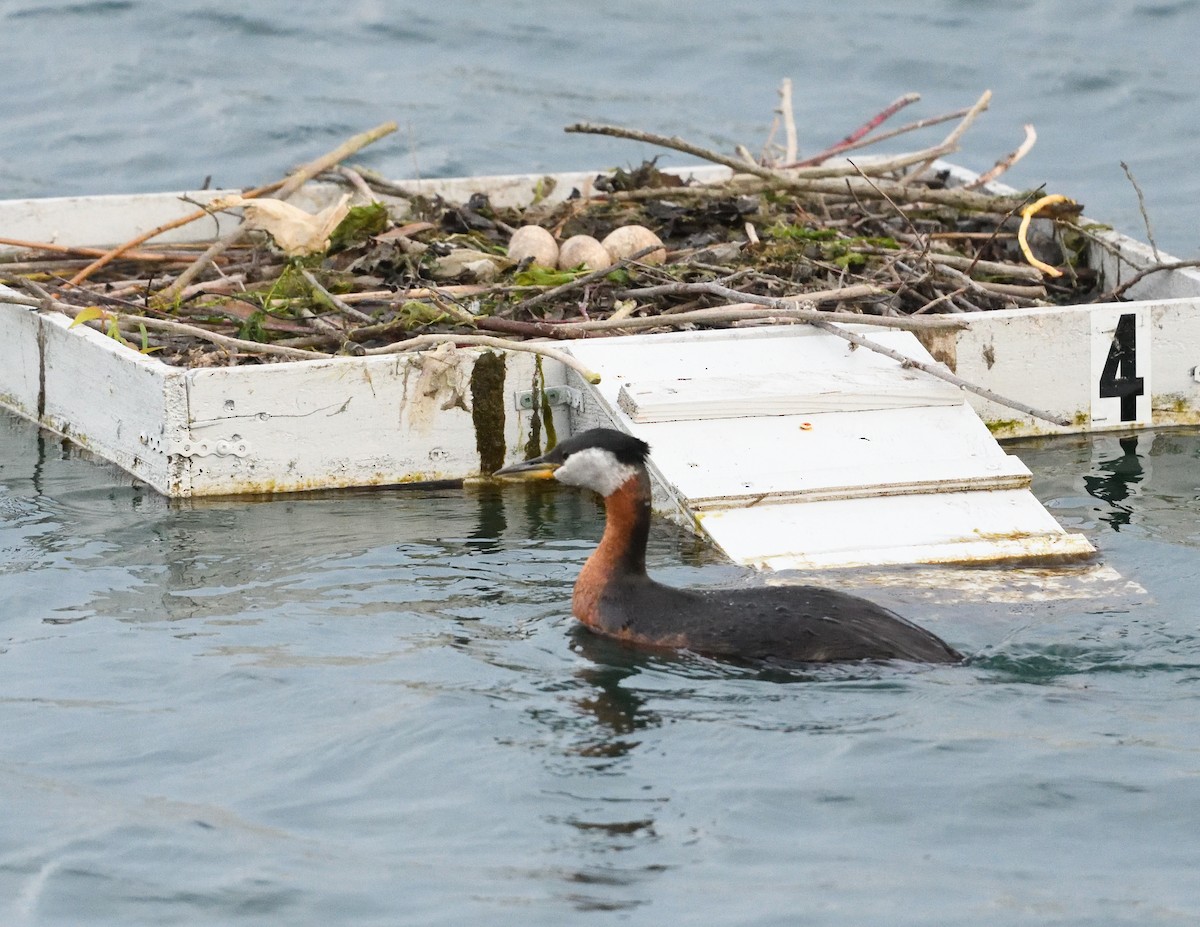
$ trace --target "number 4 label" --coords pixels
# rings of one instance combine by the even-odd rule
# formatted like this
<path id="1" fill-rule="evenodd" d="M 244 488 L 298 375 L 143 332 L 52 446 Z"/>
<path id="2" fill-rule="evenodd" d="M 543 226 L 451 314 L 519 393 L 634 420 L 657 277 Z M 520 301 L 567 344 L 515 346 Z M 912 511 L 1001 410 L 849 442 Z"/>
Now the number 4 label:
<path id="1" fill-rule="evenodd" d="M 1151 382 L 1151 320 L 1149 310 L 1092 309 L 1091 379 L 1092 387 L 1091 422 L 1094 426 L 1109 427 L 1125 424 L 1148 425 L 1152 423 Z"/>

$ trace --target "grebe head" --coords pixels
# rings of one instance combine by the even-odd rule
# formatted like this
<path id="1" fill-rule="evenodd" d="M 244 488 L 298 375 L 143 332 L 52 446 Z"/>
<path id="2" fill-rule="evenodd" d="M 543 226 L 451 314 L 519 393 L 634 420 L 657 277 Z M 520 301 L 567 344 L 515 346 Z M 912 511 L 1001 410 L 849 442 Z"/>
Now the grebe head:
<path id="1" fill-rule="evenodd" d="M 635 437 L 612 429 L 596 428 L 579 433 L 565 440 L 542 456 L 500 469 L 495 475 L 531 479 L 552 477 L 565 484 L 590 489 L 606 497 L 614 492 L 642 469 L 649 450 L 649 444 Z"/>

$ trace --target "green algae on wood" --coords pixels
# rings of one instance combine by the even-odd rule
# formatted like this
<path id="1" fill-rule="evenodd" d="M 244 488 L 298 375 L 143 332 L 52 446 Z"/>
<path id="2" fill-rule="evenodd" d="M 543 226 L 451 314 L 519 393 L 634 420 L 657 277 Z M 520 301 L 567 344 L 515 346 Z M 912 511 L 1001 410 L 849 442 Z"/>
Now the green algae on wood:
<path id="1" fill-rule="evenodd" d="M 472 402 L 472 416 L 476 437 L 476 444 L 480 459 L 480 473 L 490 474 L 501 468 L 505 461 L 505 415 L 504 396 L 505 374 L 505 354 L 488 351 L 480 355 L 473 366 L 470 383 Z"/>
<path id="2" fill-rule="evenodd" d="M 544 377 L 541 357 L 537 357 L 531 383 L 532 398 L 529 436 L 524 448 L 525 460 L 531 460 L 543 454 L 541 447 L 542 417 L 544 409 Z"/>
<path id="3" fill-rule="evenodd" d="M 542 356 L 537 356 L 535 362 L 535 367 L 531 381 L 532 407 L 529 435 L 524 448 L 525 459 L 530 460 L 552 450 L 558 442 L 553 417 L 553 409 L 546 388 Z M 544 424 L 546 438 L 544 446 L 541 439 Z"/>

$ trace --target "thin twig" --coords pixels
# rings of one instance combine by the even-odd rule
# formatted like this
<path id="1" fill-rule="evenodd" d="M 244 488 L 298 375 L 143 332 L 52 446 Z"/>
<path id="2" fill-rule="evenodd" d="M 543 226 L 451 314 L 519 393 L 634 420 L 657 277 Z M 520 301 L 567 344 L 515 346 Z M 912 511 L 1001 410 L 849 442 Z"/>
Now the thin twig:
<path id="1" fill-rule="evenodd" d="M 365 147 L 397 130 L 396 122 L 388 122 L 368 131 L 352 137 L 331 151 L 310 162 L 291 174 L 280 187 L 276 195 L 277 199 L 286 200 L 309 180 Z M 158 295 L 167 301 L 174 301 L 182 290 L 189 284 L 210 264 L 214 257 L 242 239 L 249 232 L 244 222 L 228 234 L 215 242 L 167 288 Z"/>
<path id="2" fill-rule="evenodd" d="M 250 353 L 267 354 L 305 360 L 325 358 L 331 355 L 288 347 L 251 341 L 219 334 L 200 327 L 158 318 L 113 312 L 119 327 L 136 330 L 140 325 L 148 329 L 206 341 L 219 346 Z M 40 308 L 51 308 L 73 319 L 87 307 L 69 304 L 48 296 L 41 298 L 4 295 L 4 301 Z M 32 285 L 28 280 L 23 283 Z"/>
<path id="3" fill-rule="evenodd" d="M 963 117 L 969 112 L 971 108 L 963 108 L 932 117 L 927 117 L 885 132 L 861 138 L 851 144 L 840 146 L 829 154 L 823 153 L 801 161 L 794 165 L 784 165 L 784 167 L 805 167 L 830 157 L 877 144 L 908 133 Z"/>
<path id="4" fill-rule="evenodd" d="M 1002 296 L 1026 304 L 1036 304 L 1037 300 L 1045 297 L 1046 293 L 1044 286 L 1026 286 L 979 281 L 956 269 L 947 265 L 939 265 L 936 269 L 939 274 L 965 287 L 971 292 L 985 296 Z"/>
<path id="5" fill-rule="evenodd" d="M 823 319 L 913 330 L 922 330 L 943 325 L 932 320 L 909 320 L 904 317 L 867 316 L 848 313 L 832 313 L 815 310 L 818 302 L 839 302 L 857 299 L 890 295 L 891 291 L 886 288 L 865 284 L 789 297 L 770 297 L 747 293 L 713 282 L 667 284 L 659 286 L 618 291 L 617 296 L 621 298 L 651 298 L 669 295 L 709 295 L 730 301 L 729 309 L 752 305 L 764 306 L 781 315 L 803 321 Z M 688 312 L 670 316 L 673 321 L 686 318 Z"/>
<path id="6" fill-rule="evenodd" d="M 982 274 L 1019 279 L 1034 283 L 1041 283 L 1043 278 L 1040 271 L 1027 265 L 1009 262 L 989 261 L 931 249 L 926 256 L 926 260 L 958 269 L 970 274 L 976 271 Z M 902 241 L 908 241 L 913 237 L 896 233 L 892 236 Z M 984 248 L 989 242 L 985 241 Z"/>
<path id="7" fill-rule="evenodd" d="M 336 172 L 342 177 L 369 203 L 375 202 L 378 199 L 373 191 L 359 172 L 345 165 L 340 165 L 336 168 Z"/>
<path id="8" fill-rule="evenodd" d="M 794 115 L 792 97 L 792 82 L 790 78 L 784 78 L 779 89 L 780 103 L 777 111 L 782 118 L 785 136 L 785 142 L 784 163 L 791 163 L 797 158 L 798 144 L 797 133 Z"/>
<path id="9" fill-rule="evenodd" d="M 744 154 L 725 155 L 675 136 L 666 136 L 623 126 L 597 125 L 590 122 L 578 122 L 565 128 L 564 132 L 581 132 L 616 138 L 625 138 L 683 152 L 741 172 L 789 186 L 795 186 L 813 181 L 847 176 L 858 172 L 844 165 L 804 167 L 785 172 L 778 168 L 764 167 Z M 959 149 L 956 141 L 952 144 L 943 143 L 905 155 L 899 155 L 871 162 L 868 166 L 872 174 L 887 174 L 923 162 L 931 163 Z M 964 120 L 967 126 L 971 121 Z"/>
<path id="10" fill-rule="evenodd" d="M 1200 259 L 1192 259 L 1163 263 L 1143 269 L 1105 294 L 1099 301 L 1114 301 L 1119 299 L 1131 288 L 1149 275 L 1160 272 L 1186 269 L 1200 267 Z"/>
<path id="11" fill-rule="evenodd" d="M 672 295 L 691 295 L 704 294 L 774 307 L 794 306 L 798 301 L 810 302 L 815 304 L 823 302 L 841 302 L 892 295 L 890 289 L 873 284 L 860 284 L 806 293 L 788 297 L 769 297 L 746 293 L 712 281 L 701 281 L 690 283 L 678 282 L 646 287 L 620 289 L 616 293 L 617 298 L 653 298 Z"/>
<path id="12" fill-rule="evenodd" d="M 1148 241 L 1151 246 L 1155 261 L 1161 265 L 1162 259 L 1155 238 L 1151 222 L 1147 211 L 1143 192 L 1127 163 L 1122 159 L 1119 163 L 1134 189 L 1138 199 L 1139 208 L 1145 227 Z"/>
<path id="13" fill-rule="evenodd" d="M 312 272 L 306 268 L 301 268 L 301 274 L 314 289 L 343 315 L 353 320 L 370 324 L 375 321 L 370 316 L 351 306 L 324 287 Z"/>
<path id="14" fill-rule="evenodd" d="M 993 181 L 1012 167 L 1031 151 L 1037 140 L 1037 134 L 1033 124 L 1027 124 L 1023 127 L 1025 136 L 1021 144 L 1015 149 L 997 161 L 992 168 L 962 186 L 966 189 L 978 189 Z"/>
<path id="15" fill-rule="evenodd" d="M 920 315 L 925 313 L 939 305 L 946 302 L 950 302 L 956 297 L 961 295 L 966 292 L 967 287 L 960 287 L 959 289 L 940 295 L 924 304 L 910 314 L 915 315 Z"/>
<path id="16" fill-rule="evenodd" d="M 106 252 L 70 279 L 69 284 L 78 287 L 89 277 L 112 261 L 124 255 L 131 249 L 166 232 L 210 216 L 210 212 L 204 208 L 162 224 L 125 242 Z M 241 196 L 246 200 L 269 194 L 280 188 L 285 182 L 281 180 L 246 192 Z"/>
<path id="17" fill-rule="evenodd" d="M 903 366 L 915 368 L 996 403 L 1015 409 L 1033 417 L 1041 419 L 1063 427 L 1071 427 L 1072 421 L 1054 414 L 1003 396 L 958 377 L 945 368 L 915 360 L 902 353 L 893 350 L 824 320 L 816 320 L 810 324 L 862 347 L 864 347 L 900 362 Z"/>
<path id="18" fill-rule="evenodd" d="M 956 321 L 939 319 L 913 319 L 903 316 L 879 316 L 845 312 L 832 312 L 820 311 L 806 304 L 775 300 L 772 304 L 758 303 L 757 298 L 755 303 L 742 302 L 675 313 L 628 318 L 619 320 L 605 319 L 576 322 L 553 323 L 559 328 L 586 332 L 629 331 L 660 327 L 664 328 L 696 325 L 729 324 L 748 321 L 757 321 L 767 323 L 809 323 L 816 320 L 828 320 L 837 322 L 911 331 L 946 330 L 960 329 L 966 326 Z"/>
<path id="19" fill-rule="evenodd" d="M 980 97 L 954 129 L 949 133 L 939 147 L 953 151 L 957 149 L 958 142 L 967 129 L 971 126 L 979 114 L 988 108 L 992 94 L 990 90 L 985 90 Z M 906 184 L 919 177 L 932 166 L 937 158 L 930 158 L 905 176 L 902 183 Z"/>
<path id="20" fill-rule="evenodd" d="M 847 159 L 848 162 L 872 188 L 876 190 L 888 203 L 907 225 L 911 233 L 921 247 L 918 260 L 924 259 L 930 248 L 931 242 L 927 235 L 922 235 L 913 223 L 911 218 L 897 205 L 895 201 L 879 188 L 875 182 L 859 169 L 854 161 Z"/>
<path id="21" fill-rule="evenodd" d="M 901 109 L 920 100 L 920 93 L 907 93 L 891 103 L 876 115 L 835 144 L 818 154 L 799 162 L 792 163 L 795 158 L 786 160 L 784 167 L 795 168 L 819 165 L 830 158 L 857 147 L 864 137 Z"/>
<path id="22" fill-rule="evenodd" d="M 109 253 L 103 249 L 79 246 L 67 246 L 46 242 L 37 242 L 8 238 L 0 238 L 0 245 L 30 250 L 89 257 L 102 256 Z M 125 252 L 124 257 L 128 260 L 157 263 L 178 263 L 182 261 L 192 261 L 194 254 L 182 252 L 150 251 Z"/>
<path id="23" fill-rule="evenodd" d="M 605 135 L 659 145 L 724 165 L 738 172 L 750 174 L 789 190 L 805 193 L 843 195 L 848 193 L 875 198 L 881 189 L 898 202 L 925 202 L 976 211 L 1003 212 L 1015 199 L 950 188 L 938 189 L 906 186 L 912 175 L 901 181 L 878 180 L 875 188 L 856 177 L 845 176 L 854 173 L 851 168 L 807 168 L 789 172 L 768 168 L 704 148 L 677 137 L 668 137 L 617 126 L 578 123 L 567 127 L 564 131 Z M 945 144 L 906 156 L 866 165 L 872 174 L 883 172 L 920 161 L 929 164 L 956 149 L 956 142 L 949 146 Z M 987 94 L 968 113 L 959 128 L 965 128 L 986 103 Z"/>

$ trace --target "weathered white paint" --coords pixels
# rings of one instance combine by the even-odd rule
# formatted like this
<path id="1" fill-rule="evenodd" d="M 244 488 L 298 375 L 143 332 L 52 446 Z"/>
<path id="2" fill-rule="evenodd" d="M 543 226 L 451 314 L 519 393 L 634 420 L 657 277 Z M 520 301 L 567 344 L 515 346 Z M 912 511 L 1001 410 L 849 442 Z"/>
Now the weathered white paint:
<path id="1" fill-rule="evenodd" d="M 28 241 L 97 247 L 121 243 L 197 211 L 199 206 L 238 191 L 205 190 L 175 193 L 128 194 L 9 200 L 0 200 L 0 236 Z M 180 228 L 167 231 L 154 239 L 155 243 L 193 242 L 212 238 L 229 231 L 239 223 L 235 216 L 219 213 Z"/>
<path id="2" fill-rule="evenodd" d="M 881 565 L 1078 559 L 1094 551 L 1083 536 L 1066 533 L 1027 490 L 1002 490 L 919 494 L 726 509 L 699 514 L 700 526 L 729 557 L 738 563 L 770 570 Z"/>
<path id="3" fill-rule="evenodd" d="M 959 388 L 914 370 L 888 371 L 886 375 L 876 368 L 857 370 L 823 368 L 819 370 L 790 370 L 785 377 L 757 375 L 752 369 L 739 379 L 704 376 L 666 380 L 643 380 L 624 382 L 618 394 L 618 406 L 635 422 L 713 419 L 753 415 L 800 415 L 824 412 L 899 409 L 913 406 L 960 405 L 964 400 Z"/>
<path id="4" fill-rule="evenodd" d="M 4 332 L 0 344 L 0 404 L 35 422 L 38 418 L 42 351 L 39 342 L 42 322 L 39 314 L 32 309 L 3 302 L 4 293 L 10 290 L 0 285 L 0 331 Z"/>
<path id="5" fill-rule="evenodd" d="M 637 434 L 652 443 L 656 465 L 668 474 L 690 510 L 775 504 L 793 499 L 843 498 L 965 488 L 1027 488 L 1031 473 L 1020 460 L 1003 452 L 972 410 L 961 399 L 956 406 L 916 406 L 896 409 L 820 413 L 808 416 L 737 417 L 710 422 L 692 420 L 639 424 Z"/>
<path id="6" fill-rule="evenodd" d="M 238 492 L 268 492 L 457 479 L 480 474 L 480 459 L 472 413 L 471 374 L 481 350 L 456 350 L 449 346 L 439 351 L 233 368 L 190 370 L 186 377 L 189 428 L 176 436 L 176 442 L 206 443 L 214 449 L 223 443 L 227 452 L 187 458 L 186 495 Z M 515 411 L 508 400 L 514 389 L 531 387 L 536 367 L 531 355 L 508 354 L 503 392 L 505 445 L 512 454 L 528 440 L 532 413 Z M 558 428 L 567 429 L 566 417 L 560 411 Z M 162 449 L 167 454 L 179 453 L 178 444 Z"/>
<path id="7" fill-rule="evenodd" d="M 941 335 L 933 348 L 935 355 L 948 363 L 960 377 L 1072 421 L 1072 427 L 1062 428 L 974 395 L 967 398 L 998 437 L 1003 437 L 1099 430 L 1122 430 L 1142 424 L 1167 425 L 1200 422 L 1200 386 L 1191 373 L 1200 361 L 1200 295 L 1189 298 L 1054 309 L 1017 309 L 971 314 L 966 329 Z M 1132 424 L 1111 418 L 1111 400 L 1098 405 L 1100 371 L 1111 334 L 1116 318 L 1131 311 L 1139 316 L 1138 370 L 1152 370 L 1145 397 L 1139 399 L 1139 419 Z M 1152 405 L 1152 417 L 1147 417 L 1146 400 Z"/>
<path id="8" fill-rule="evenodd" d="M 480 457 L 472 415 L 471 372 L 482 351 L 445 349 L 434 352 L 229 368 L 181 369 L 145 356 L 85 326 L 70 327 L 70 320 L 57 313 L 41 313 L 3 301 L 0 291 L 0 323 L 22 349 L 14 364 L 0 364 L 0 403 L 122 467 L 166 496 L 185 497 L 460 479 L 480 474 Z M 510 458 L 529 441 L 533 413 L 513 410 L 508 400 L 514 391 L 533 387 L 537 364 L 530 354 L 508 354 L 500 400 L 505 409 L 503 439 Z M 565 371 L 558 364 L 543 365 L 545 385 L 560 385 Z M 565 409 L 555 410 L 556 428 L 564 435 L 568 427 Z"/>
<path id="9" fill-rule="evenodd" d="M 1200 422 L 1200 388 L 1191 373 L 1200 363 L 1200 268 L 1184 268 L 1148 274 L 1124 293 L 1129 302 L 1061 307 L 1003 310 L 953 316 L 967 328 L 925 340 L 935 355 L 964 379 L 1072 421 L 1072 426 L 1064 429 L 973 395 L 968 399 L 999 438 Z M 1139 317 L 1138 370 L 1153 371 L 1152 385 L 1148 380 L 1145 397 L 1139 397 L 1136 420 L 1124 421 L 1112 414 L 1114 402 L 1099 396 L 1100 369 L 1095 369 L 1098 340 L 1103 341 L 1109 321 L 1132 311 Z M 1088 261 L 1111 288 L 1131 278 L 1140 269 L 1177 260 L 1171 254 L 1157 253 L 1151 246 L 1084 218 L 1103 245 L 1089 246 Z M 953 182 L 966 183 L 976 176 L 960 166 L 943 164 Z M 1016 192 L 1007 186 L 992 183 L 986 189 L 999 193 Z"/>
<path id="10" fill-rule="evenodd" d="M 902 385 L 914 371 L 878 353 L 866 351 L 821 330 L 789 327 L 622 337 L 573 342 L 568 350 L 602 376 L 576 426 L 608 423 L 650 442 L 659 508 L 689 517 L 728 555 L 739 563 L 770 570 L 905 563 L 986 562 L 1021 559 L 1073 559 L 1093 552 L 1085 537 L 1065 532 L 1029 492 L 1030 473 L 1020 461 L 1005 454 L 957 389 L 941 381 L 928 392 L 908 390 L 913 405 L 876 409 L 890 376 Z M 797 372 L 841 369 L 844 390 L 864 389 L 865 398 L 820 396 L 819 407 L 839 410 L 785 415 L 753 393 L 744 396 L 740 385 L 766 377 L 785 389 Z M 657 414 L 636 422 L 620 399 L 632 380 L 653 370 L 656 397 L 683 395 L 687 415 L 676 422 L 667 417 L 668 402 L 659 402 Z M 927 364 L 933 360 L 910 333 L 874 330 L 870 337 Z M 702 372 L 708 385 L 692 400 L 686 399 L 696 372 Z M 717 418 L 696 414 L 705 400 L 715 405 Z M 958 404 L 946 404 L 952 392 Z"/>
<path id="11" fill-rule="evenodd" d="M 139 436 L 143 430 L 161 435 L 183 402 L 183 371 L 165 366 L 83 326 L 70 328 L 70 320 L 58 313 L 43 314 L 0 302 L 0 324 L 20 334 L 27 343 L 21 374 L 13 378 L 16 402 L 9 406 L 20 414 L 38 420 L 47 428 L 64 435 L 164 492 L 170 481 L 167 461 L 152 453 Z M 8 388 L 0 385 L 0 397 L 7 404 Z M 13 369 L 4 365 L 6 381 Z"/>

